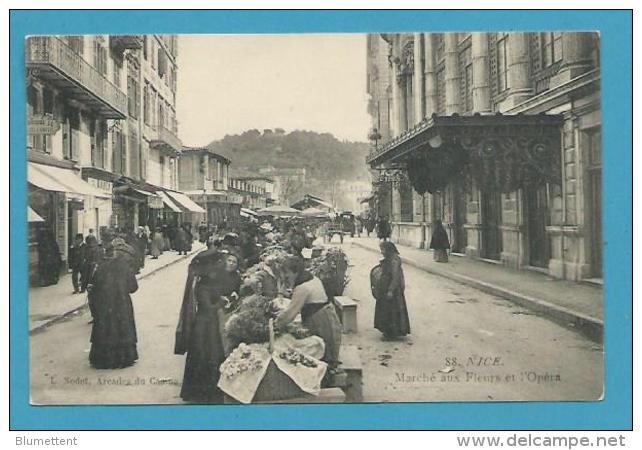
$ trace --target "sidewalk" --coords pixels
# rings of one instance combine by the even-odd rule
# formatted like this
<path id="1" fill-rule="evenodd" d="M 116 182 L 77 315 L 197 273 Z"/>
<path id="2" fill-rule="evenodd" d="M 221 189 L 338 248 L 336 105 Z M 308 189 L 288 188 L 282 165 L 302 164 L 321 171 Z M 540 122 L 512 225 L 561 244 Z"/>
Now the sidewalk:
<path id="1" fill-rule="evenodd" d="M 404 263 L 433 274 L 445 277 L 457 282 L 471 286 L 490 294 L 502 297 L 566 326 L 575 328 L 593 340 L 601 341 L 603 330 L 603 288 L 553 278 L 537 272 L 526 270 L 517 270 L 477 260 L 451 255 L 448 263 L 434 263 L 432 252 L 396 244 Z M 352 244 L 379 253 L 379 241 L 373 238 L 354 238 Z"/>
<path id="2" fill-rule="evenodd" d="M 30 334 L 41 330 L 61 319 L 82 309 L 87 305 L 87 294 L 72 294 L 73 289 L 70 273 L 60 276 L 59 282 L 55 285 L 43 287 L 29 287 L 29 330 Z M 187 256 L 178 254 L 174 251 L 165 252 L 157 259 L 146 258 L 144 267 L 136 277 L 140 280 L 170 265 L 187 258 L 204 249 L 205 245 L 197 241 L 193 243 L 192 250 Z"/>

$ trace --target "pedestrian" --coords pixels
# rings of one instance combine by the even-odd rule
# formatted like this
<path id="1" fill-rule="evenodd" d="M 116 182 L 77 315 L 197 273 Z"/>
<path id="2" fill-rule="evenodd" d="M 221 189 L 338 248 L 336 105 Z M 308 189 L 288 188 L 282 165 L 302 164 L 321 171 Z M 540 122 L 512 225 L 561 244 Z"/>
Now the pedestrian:
<path id="1" fill-rule="evenodd" d="M 322 338 L 325 345 L 325 351 L 322 360 L 326 362 L 332 370 L 339 365 L 339 355 L 342 337 L 342 330 L 341 325 L 333 305 L 329 300 L 321 280 L 306 270 L 303 259 L 292 255 L 284 262 L 284 272 L 288 285 L 293 286 L 291 300 L 288 306 L 279 314 L 274 323 L 276 329 L 284 329 L 286 325 L 294 320 L 300 313 L 303 326 L 309 330 L 311 334 Z"/>
<path id="2" fill-rule="evenodd" d="M 198 229 L 199 238 L 199 242 L 204 243 L 206 243 L 208 238 L 208 227 L 207 222 L 204 220 L 200 222 Z"/>
<path id="3" fill-rule="evenodd" d="M 441 220 L 435 220 L 433 227 L 434 228 L 432 233 L 430 245 L 430 249 L 433 249 L 433 259 L 437 262 L 448 262 L 448 250 L 450 249 L 450 245 L 448 235 L 443 225 Z"/>
<path id="4" fill-rule="evenodd" d="M 147 254 L 148 248 L 149 238 L 144 227 L 139 225 L 136 242 L 136 247 L 138 252 L 139 262 L 139 267 L 142 269 L 145 265 L 145 259 Z"/>
<path id="5" fill-rule="evenodd" d="M 370 237 L 370 234 L 374 231 L 376 224 L 374 217 L 370 216 L 367 219 L 366 224 L 367 236 Z"/>
<path id="6" fill-rule="evenodd" d="M 94 270 L 96 265 L 101 258 L 103 251 L 94 235 L 89 234 L 85 239 L 85 247 L 84 256 L 81 267 L 81 286 L 80 293 L 85 293 L 89 282 L 91 275 Z"/>
<path id="7" fill-rule="evenodd" d="M 363 221 L 361 218 L 356 218 L 356 228 L 357 236 L 360 238 L 364 228 Z"/>
<path id="8" fill-rule="evenodd" d="M 37 234 L 38 266 L 40 282 L 40 286 L 47 286 L 57 284 L 59 279 L 62 262 L 59 247 L 52 231 L 48 228 L 42 228 Z"/>
<path id="9" fill-rule="evenodd" d="M 183 254 L 187 255 L 188 239 L 188 235 L 186 230 L 184 226 L 180 226 L 176 231 L 174 235 L 174 246 L 179 255 Z"/>
<path id="10" fill-rule="evenodd" d="M 184 376 L 180 395 L 182 399 L 188 402 L 205 403 L 223 403 L 223 393 L 217 386 L 220 375 L 219 368 L 225 359 L 225 353 L 219 316 L 219 310 L 225 307 L 225 298 L 233 297 L 240 287 L 240 277 L 238 273 L 238 258 L 233 265 L 235 257 L 225 250 L 210 249 L 197 254 L 190 264 L 177 328 L 174 353 L 181 355 L 187 353 Z"/>
<path id="11" fill-rule="evenodd" d="M 150 252 L 152 259 L 157 259 L 163 252 L 164 247 L 165 243 L 161 227 L 157 227 L 152 236 L 150 248 Z"/>
<path id="12" fill-rule="evenodd" d="M 69 251 L 68 265 L 71 270 L 71 274 L 73 289 L 73 294 L 79 293 L 82 285 L 84 284 L 83 269 L 86 257 L 86 245 L 82 233 L 77 233 L 74 238 L 74 242 Z"/>
<path id="13" fill-rule="evenodd" d="M 375 267 L 371 273 L 372 290 L 376 300 L 374 323 L 374 327 L 383 333 L 385 340 L 395 340 L 410 333 L 409 318 L 405 298 L 405 283 L 401 260 L 396 246 L 391 242 L 386 241 L 379 244 L 383 258 L 379 265 Z M 373 272 L 379 275 L 373 278 Z"/>
<path id="14" fill-rule="evenodd" d="M 91 335 L 91 346 L 89 356 L 89 361 L 92 367 L 98 369 L 114 369 L 127 367 L 133 365 L 138 358 L 137 347 L 137 338 L 133 306 L 130 294 L 135 293 L 138 287 L 134 269 L 136 252 L 121 239 L 115 238 L 110 256 L 104 255 L 97 264 L 88 287 L 90 304 L 94 305 L 94 317 Z"/>
<path id="15" fill-rule="evenodd" d="M 384 241 L 388 241 L 391 235 L 391 228 L 390 223 L 387 216 L 381 216 L 377 224 L 377 235 L 380 240 Z"/>

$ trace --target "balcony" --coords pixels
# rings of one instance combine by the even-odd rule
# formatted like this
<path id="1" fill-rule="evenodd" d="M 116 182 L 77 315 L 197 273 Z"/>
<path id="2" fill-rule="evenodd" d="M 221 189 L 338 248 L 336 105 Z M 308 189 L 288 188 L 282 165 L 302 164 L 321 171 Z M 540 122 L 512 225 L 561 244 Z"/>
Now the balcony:
<path id="1" fill-rule="evenodd" d="M 140 49 L 143 47 L 143 40 L 142 36 L 136 35 L 111 35 L 110 38 L 110 46 L 117 51 L 121 52 L 127 49 L 133 49 L 131 50 Z"/>
<path id="2" fill-rule="evenodd" d="M 105 118 L 116 119 L 125 119 L 127 114 L 127 96 L 96 69 L 75 52 L 61 39 L 57 37 L 30 37 L 26 46 L 26 66 L 29 71 L 40 78 L 48 81 L 65 92 L 68 97 L 83 103 L 87 105 Z"/>
<path id="3" fill-rule="evenodd" d="M 174 132 L 162 126 L 159 126 L 151 131 L 150 138 L 150 147 L 156 149 L 169 155 L 170 156 L 175 156 L 179 154 L 182 147 L 182 143 L 178 137 L 174 133 Z"/>

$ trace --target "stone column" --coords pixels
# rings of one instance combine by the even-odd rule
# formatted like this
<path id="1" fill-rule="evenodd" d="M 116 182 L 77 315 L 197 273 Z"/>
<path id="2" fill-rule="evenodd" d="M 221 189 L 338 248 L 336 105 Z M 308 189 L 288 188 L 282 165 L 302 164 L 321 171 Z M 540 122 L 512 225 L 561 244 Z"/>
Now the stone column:
<path id="1" fill-rule="evenodd" d="M 529 41 L 527 33 L 514 32 L 509 34 L 507 44 L 507 56 L 508 84 L 509 94 L 505 106 L 512 107 L 522 102 L 532 95 L 533 92 L 530 74 Z"/>
<path id="2" fill-rule="evenodd" d="M 445 43 L 445 70 L 446 114 L 460 113 L 461 106 L 460 91 L 459 57 L 458 52 L 458 33 L 447 33 L 444 35 Z"/>
<path id="3" fill-rule="evenodd" d="M 435 69 L 434 56 L 435 52 L 434 39 L 434 35 L 430 33 L 425 34 L 424 51 L 424 86 L 425 94 L 426 116 L 428 117 L 437 112 L 437 90 Z"/>
<path id="4" fill-rule="evenodd" d="M 593 33 L 587 32 L 564 32 L 562 35 L 562 64 L 559 72 L 551 81 L 551 85 L 558 85 L 574 78 L 592 69 L 592 47 Z"/>
<path id="5" fill-rule="evenodd" d="M 400 102 L 401 104 L 400 98 L 401 100 L 399 85 L 397 81 L 396 70 L 396 66 L 393 62 L 391 69 L 390 79 L 392 87 L 391 92 L 391 122 L 390 126 L 391 134 L 391 138 L 395 137 L 401 133 L 402 129 L 400 125 L 401 123 L 400 113 L 401 107 Z"/>
<path id="6" fill-rule="evenodd" d="M 489 52 L 488 41 L 488 33 L 472 33 L 472 43 L 471 47 L 473 71 L 473 86 L 472 90 L 473 96 L 473 112 L 486 113 L 491 113 L 490 94 Z"/>
<path id="7" fill-rule="evenodd" d="M 424 76 L 424 65 L 423 61 L 424 53 L 424 36 L 420 33 L 414 33 L 414 53 L 413 57 L 414 61 L 413 70 L 413 91 L 414 113 L 414 123 L 417 124 L 421 122 L 425 116 L 425 96 L 423 91 L 425 87 L 423 78 Z"/>
<path id="8" fill-rule="evenodd" d="M 392 198 L 392 213 L 391 222 L 401 222 L 401 193 L 399 185 L 392 184 L 392 190 L 391 194 Z"/>

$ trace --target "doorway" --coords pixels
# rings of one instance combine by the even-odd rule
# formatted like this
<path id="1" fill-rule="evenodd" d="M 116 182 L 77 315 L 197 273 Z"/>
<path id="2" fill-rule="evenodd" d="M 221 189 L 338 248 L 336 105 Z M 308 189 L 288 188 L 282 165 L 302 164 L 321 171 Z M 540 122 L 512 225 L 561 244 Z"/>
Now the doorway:
<path id="1" fill-rule="evenodd" d="M 524 194 L 529 256 L 528 262 L 530 266 L 544 268 L 548 267 L 551 252 L 550 247 L 550 240 L 546 231 L 546 227 L 550 224 L 549 218 L 548 199 L 548 192 L 547 185 L 524 189 Z"/>
<path id="2" fill-rule="evenodd" d="M 453 235 L 452 252 L 464 254 L 467 244 L 467 233 L 464 227 L 467 221 L 467 196 L 464 188 L 460 185 L 452 186 L 453 202 L 453 226 L 454 224 Z"/>
<path id="3" fill-rule="evenodd" d="M 502 245 L 502 235 L 500 227 L 502 223 L 501 204 L 501 192 L 486 192 L 482 194 L 482 254 L 483 258 L 499 261 L 501 259 Z"/>

